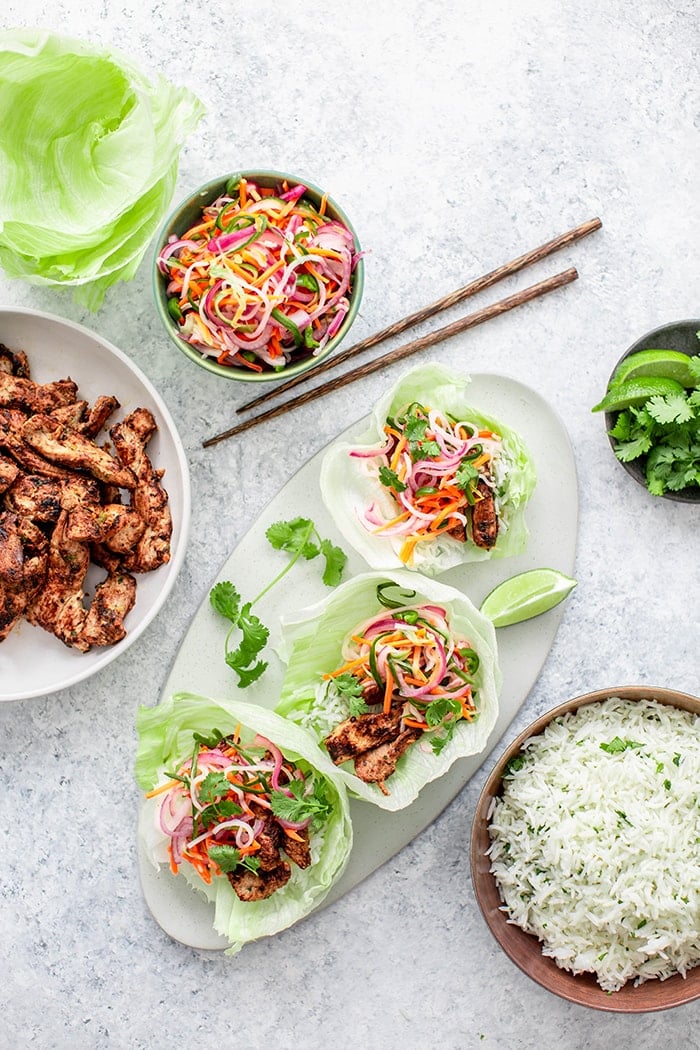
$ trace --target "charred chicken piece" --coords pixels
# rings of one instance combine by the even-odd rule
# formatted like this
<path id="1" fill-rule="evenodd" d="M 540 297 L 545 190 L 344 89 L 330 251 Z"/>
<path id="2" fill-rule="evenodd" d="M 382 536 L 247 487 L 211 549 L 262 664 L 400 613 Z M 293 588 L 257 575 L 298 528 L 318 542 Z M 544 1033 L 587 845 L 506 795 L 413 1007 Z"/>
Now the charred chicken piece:
<path id="1" fill-rule="evenodd" d="M 374 714 L 370 713 L 348 718 L 335 727 L 325 739 L 325 744 L 332 761 L 337 765 L 354 758 L 360 754 L 396 737 L 400 728 L 401 711 L 397 707 L 386 714 L 382 712 Z"/>
<path id="2" fill-rule="evenodd" d="M 78 428 L 84 436 L 92 439 L 96 438 L 105 425 L 110 416 L 120 407 L 119 401 L 113 395 L 100 395 L 83 418 Z"/>
<path id="3" fill-rule="evenodd" d="M 289 859 L 300 868 L 304 869 L 310 866 L 312 858 L 311 854 L 308 828 L 304 828 L 296 831 L 292 834 L 285 832 L 282 844 L 282 849 Z"/>
<path id="4" fill-rule="evenodd" d="M 0 641 L 8 635 L 23 612 L 26 605 L 26 598 L 24 592 L 24 552 L 17 526 L 17 515 L 4 511 L 0 516 Z"/>
<path id="5" fill-rule="evenodd" d="M 53 531 L 49 547 L 47 576 L 45 584 L 38 595 L 27 607 L 26 616 L 29 621 L 53 633 L 68 646 L 86 652 L 90 645 L 82 639 L 81 634 L 87 613 L 83 603 L 84 594 L 83 586 L 89 563 L 89 549 L 87 544 L 66 539 L 68 513 L 63 510 Z"/>
<path id="6" fill-rule="evenodd" d="M 7 508 L 35 522 L 57 522 L 61 509 L 61 480 L 29 474 L 20 474 L 5 495 L 5 504 Z"/>
<path id="7" fill-rule="evenodd" d="M 4 344 L 0 343 L 0 372 L 26 379 L 31 379 L 29 362 L 24 351 L 13 351 L 8 348 Z"/>
<path id="8" fill-rule="evenodd" d="M 96 504 L 79 505 L 70 511 L 66 534 L 69 539 L 80 540 L 105 546 L 112 551 L 123 554 L 131 551 L 146 531 L 146 524 L 135 509 L 129 505 L 117 504 Z"/>
<path id="9" fill-rule="evenodd" d="M 85 618 L 80 634 L 80 640 L 89 647 L 113 645 L 127 635 L 124 620 L 136 601 L 136 582 L 133 576 L 125 572 L 117 571 L 107 575 L 106 579 L 97 586 L 90 608 Z"/>
<path id="10" fill-rule="evenodd" d="M 68 378 L 45 384 L 38 384 L 21 376 L 0 371 L 0 406 L 24 408 L 32 413 L 44 413 L 65 405 L 71 404 L 76 400 L 77 386 L 72 380 Z"/>
<path id="11" fill-rule="evenodd" d="M 0 455 L 0 495 L 11 487 L 19 475 L 19 468 L 15 462 Z"/>
<path id="12" fill-rule="evenodd" d="M 146 524 L 145 532 L 131 552 L 124 557 L 124 566 L 134 572 L 150 571 L 169 561 L 172 530 L 172 521 L 168 504 L 168 496 L 161 482 L 163 470 L 155 470 L 146 452 L 146 445 L 158 427 L 151 412 L 144 408 L 139 408 L 111 428 L 110 433 L 120 461 L 135 475 L 136 485 L 132 494 L 132 505 Z"/>
<path id="13" fill-rule="evenodd" d="M 17 409 L 0 408 L 0 448 L 8 452 L 17 463 L 28 473 L 49 477 L 55 477 L 62 478 L 70 476 L 70 472 L 63 467 L 51 462 L 33 450 L 23 439 L 23 428 L 28 418 L 25 413 Z"/>
<path id="14" fill-rule="evenodd" d="M 291 875 L 290 866 L 283 860 L 277 867 L 269 871 L 254 872 L 244 868 L 239 868 L 233 872 L 227 873 L 228 878 L 239 899 L 246 902 L 263 900 L 269 897 L 288 882 Z"/>
<path id="15" fill-rule="evenodd" d="M 130 469 L 123 466 L 108 452 L 98 446 L 72 427 L 64 424 L 47 414 L 37 413 L 25 421 L 22 430 L 22 436 L 25 442 L 47 459 L 62 466 L 84 471 L 101 481 L 116 485 L 121 488 L 134 489 L 136 480 Z"/>
<path id="16" fill-rule="evenodd" d="M 419 739 L 422 735 L 422 730 L 410 727 L 402 730 L 394 739 L 360 755 L 355 760 L 354 767 L 356 775 L 362 780 L 368 783 L 377 783 L 383 791 L 384 781 L 394 773 L 398 761 L 412 743 Z"/>
<path id="17" fill-rule="evenodd" d="M 498 535 L 498 520 L 496 512 L 494 497 L 492 491 L 484 481 L 480 480 L 477 485 L 477 496 L 476 501 L 471 509 L 472 515 L 472 534 L 474 542 L 479 548 L 490 549 L 495 545 Z"/>

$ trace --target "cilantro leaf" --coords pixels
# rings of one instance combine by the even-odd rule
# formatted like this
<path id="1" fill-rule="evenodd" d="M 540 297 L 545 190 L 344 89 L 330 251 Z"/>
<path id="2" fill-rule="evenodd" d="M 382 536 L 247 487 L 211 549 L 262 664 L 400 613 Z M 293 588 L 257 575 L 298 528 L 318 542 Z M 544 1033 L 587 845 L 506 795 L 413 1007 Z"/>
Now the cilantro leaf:
<path id="1" fill-rule="evenodd" d="M 361 684 L 357 678 L 348 671 L 334 678 L 333 682 L 338 694 L 346 700 L 351 716 L 357 716 L 368 712 L 369 708 L 365 701 Z"/>
<path id="2" fill-rule="evenodd" d="M 271 808 L 274 815 L 279 818 L 294 823 L 300 823 L 310 819 L 315 823 L 322 822 L 332 810 L 332 805 L 327 795 L 325 782 L 315 781 L 311 790 L 307 795 L 308 787 L 308 782 L 300 779 L 289 782 L 284 789 L 272 791 L 270 795 Z"/>
<path id="3" fill-rule="evenodd" d="M 238 618 L 240 603 L 241 599 L 239 593 L 230 581 L 220 581 L 210 590 L 210 602 L 213 608 L 233 624 L 236 624 Z"/>
<path id="4" fill-rule="evenodd" d="M 230 784 L 224 773 L 213 771 L 207 774 L 204 779 L 199 785 L 199 800 L 205 804 L 210 804 L 223 795 L 226 795 L 230 789 Z"/>
<path id="5" fill-rule="evenodd" d="M 224 874 L 234 871 L 238 866 L 240 862 L 240 850 L 235 847 L 228 845 L 222 844 L 220 845 L 210 845 L 208 849 L 208 854 L 211 860 L 215 862 Z"/>
<path id="6" fill-rule="evenodd" d="M 469 497 L 472 493 L 474 488 L 480 477 L 478 469 L 473 466 L 469 461 L 462 461 L 457 470 L 454 477 L 454 484 L 464 492 Z"/>
<path id="7" fill-rule="evenodd" d="M 689 357 L 688 364 L 689 370 L 695 381 L 696 386 L 700 387 L 700 355 L 696 355 Z"/>
<path id="8" fill-rule="evenodd" d="M 397 473 L 385 465 L 380 465 L 378 473 L 379 480 L 384 487 L 392 489 L 396 492 L 400 492 L 406 490 L 406 484 L 398 477 Z"/>
<path id="9" fill-rule="evenodd" d="M 321 553 L 325 560 L 325 565 L 322 577 L 323 582 L 328 586 L 337 586 L 341 580 L 343 571 L 347 561 L 347 556 L 341 548 L 335 545 L 330 541 L 322 538 L 319 545 Z"/>
<path id="10" fill-rule="evenodd" d="M 218 866 L 224 874 L 235 871 L 236 867 L 244 867 L 256 873 L 261 865 L 259 859 L 253 856 L 248 856 L 241 858 L 240 851 L 235 847 L 224 844 L 215 844 L 208 847 L 208 855 Z"/>
<path id="11" fill-rule="evenodd" d="M 646 406 L 647 410 L 654 420 L 662 424 L 683 423 L 693 418 L 693 410 L 684 394 L 669 394 L 665 396 L 656 395 L 648 399 Z"/>
<path id="12" fill-rule="evenodd" d="M 274 549 L 287 551 L 293 553 L 299 553 L 308 560 L 317 556 L 319 552 L 318 546 L 310 541 L 310 537 L 315 531 L 313 523 L 310 519 L 298 517 L 287 521 L 283 521 L 272 524 L 266 531 L 266 537 Z"/>

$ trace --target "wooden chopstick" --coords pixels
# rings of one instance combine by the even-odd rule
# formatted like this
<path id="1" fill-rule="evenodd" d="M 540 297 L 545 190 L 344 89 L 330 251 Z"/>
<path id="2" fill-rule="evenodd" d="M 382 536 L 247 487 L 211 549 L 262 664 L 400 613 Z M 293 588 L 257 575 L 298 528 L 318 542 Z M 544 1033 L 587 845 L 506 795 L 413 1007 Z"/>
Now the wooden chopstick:
<path id="1" fill-rule="evenodd" d="M 308 403 L 370 374 L 375 371 L 388 366 L 434 344 L 482 323 L 574 281 L 578 276 L 576 269 L 571 268 L 507 297 L 397 348 L 360 366 L 356 369 L 330 381 L 303 392 L 278 406 L 250 418 L 218 435 L 203 441 L 203 447 L 209 447 L 219 442 L 239 434 L 261 423 L 286 413 L 295 408 Z"/>
<path id="2" fill-rule="evenodd" d="M 305 381 L 334 368 L 385 340 L 394 337 L 468 298 L 473 296 L 502 280 L 570 245 L 602 227 L 602 221 L 596 217 L 506 263 L 429 305 L 373 334 L 342 352 L 306 371 L 280 384 L 276 384 L 262 394 L 237 408 L 235 412 L 240 413 L 255 407 L 287 391 Z"/>

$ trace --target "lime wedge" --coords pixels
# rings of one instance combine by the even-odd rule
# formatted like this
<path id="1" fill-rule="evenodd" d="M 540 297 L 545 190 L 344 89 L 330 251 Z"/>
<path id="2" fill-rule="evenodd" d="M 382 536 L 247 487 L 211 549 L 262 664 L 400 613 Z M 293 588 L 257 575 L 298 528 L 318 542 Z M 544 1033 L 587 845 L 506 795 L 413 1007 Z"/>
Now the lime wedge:
<path id="1" fill-rule="evenodd" d="M 577 581 L 555 569 L 541 568 L 527 571 L 509 578 L 498 585 L 486 596 L 479 610 L 490 619 L 497 628 L 521 622 L 544 613 L 564 600 L 576 585 Z"/>
<path id="2" fill-rule="evenodd" d="M 597 405 L 593 407 L 592 411 L 615 411 L 642 404 L 651 397 L 659 395 L 664 396 L 671 394 L 682 394 L 686 391 L 682 384 L 674 379 L 650 376 L 628 379 L 623 382 L 617 383 L 609 389 L 604 397 Z"/>
<path id="3" fill-rule="evenodd" d="M 696 383 L 689 366 L 689 356 L 681 352 L 663 349 L 648 349 L 633 353 L 620 362 L 613 374 L 610 381 L 609 388 L 630 379 L 642 377 L 652 377 L 673 379 L 685 387 L 692 387 Z"/>

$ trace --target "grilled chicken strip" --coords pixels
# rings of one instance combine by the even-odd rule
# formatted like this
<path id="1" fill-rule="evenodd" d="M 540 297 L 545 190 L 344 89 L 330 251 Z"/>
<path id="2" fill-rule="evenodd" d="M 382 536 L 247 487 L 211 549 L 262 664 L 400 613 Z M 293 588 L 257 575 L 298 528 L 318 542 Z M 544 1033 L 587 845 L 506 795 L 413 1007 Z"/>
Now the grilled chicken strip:
<path id="1" fill-rule="evenodd" d="M 333 762 L 338 765 L 395 738 L 400 730 L 401 709 L 397 708 L 386 714 L 382 712 L 374 714 L 369 713 L 351 717 L 337 725 L 324 741 L 329 754 Z"/>
<path id="2" fill-rule="evenodd" d="M 15 462 L 0 455 L 0 494 L 6 491 L 15 481 L 19 474 L 19 468 Z"/>
<path id="3" fill-rule="evenodd" d="M 411 727 L 402 730 L 396 738 L 358 756 L 354 764 L 355 773 L 362 780 L 369 783 L 378 783 L 381 788 L 385 780 L 395 772 L 397 762 L 411 744 L 422 736 L 422 730 Z"/>
<path id="4" fill-rule="evenodd" d="M 68 511 L 62 510 L 50 540 L 46 583 L 34 600 L 27 607 L 26 616 L 29 621 L 53 633 L 68 646 L 87 651 L 90 645 L 81 638 L 81 633 L 87 613 L 83 603 L 84 594 L 83 586 L 89 563 L 89 549 L 87 544 L 66 539 Z"/>
<path id="5" fill-rule="evenodd" d="M 168 504 L 168 496 L 161 482 L 163 470 L 155 470 L 146 452 L 146 445 L 157 428 L 154 417 L 148 409 L 139 408 L 111 428 L 110 435 L 121 462 L 137 477 L 131 500 L 132 505 L 146 523 L 146 530 L 134 549 L 124 559 L 125 568 L 135 572 L 147 572 L 170 560 L 170 543 L 172 532 L 172 520 Z"/>
<path id="6" fill-rule="evenodd" d="M 88 410 L 78 428 L 85 436 L 94 439 L 101 431 L 109 418 L 120 406 L 118 399 L 111 395 L 100 395 Z"/>
<path id="7" fill-rule="evenodd" d="M 481 479 L 477 485 L 477 498 L 472 508 L 472 533 L 475 544 L 480 548 L 489 549 L 496 544 L 498 533 L 498 521 L 493 494 L 489 486 Z"/>
<path id="8" fill-rule="evenodd" d="M 26 355 L 23 350 L 13 351 L 8 348 L 4 344 L 0 343 L 0 372 L 30 380 L 30 366 Z"/>
<path id="9" fill-rule="evenodd" d="M 17 375 L 12 375 L 0 370 L 0 405 L 7 407 L 21 407 L 33 413 L 43 413 L 74 402 L 77 395 L 77 385 L 69 378 L 41 385 Z"/>
<path id="10" fill-rule="evenodd" d="M 239 899 L 246 902 L 266 899 L 289 881 L 291 870 L 287 862 L 281 862 L 276 868 L 270 871 L 264 871 L 254 872 L 247 869 L 240 869 L 226 874 Z"/>
<path id="11" fill-rule="evenodd" d="M 300 868 L 304 869 L 310 866 L 312 860 L 310 847 L 308 827 L 294 832 L 299 838 L 294 838 L 289 834 L 285 833 L 282 844 L 282 849 L 289 859 Z"/>
<path id="12" fill-rule="evenodd" d="M 111 645 L 121 640 L 126 634 L 124 619 L 136 602 L 136 582 L 133 576 L 125 572 L 117 571 L 110 574 L 97 586 L 93 600 L 80 632 L 80 641 L 89 647 Z"/>
<path id="13" fill-rule="evenodd" d="M 70 512 L 66 533 L 68 539 L 87 541 L 91 543 L 102 544 L 114 552 L 125 553 L 131 551 L 146 531 L 146 524 L 135 509 L 129 505 L 117 504 L 95 504 L 78 506 Z"/>
<path id="14" fill-rule="evenodd" d="M 26 599 L 23 588 L 24 580 L 24 550 L 17 527 L 17 515 L 4 511 L 0 516 L 0 642 L 8 635 L 23 612 L 26 605 Z"/>
<path id="15" fill-rule="evenodd" d="M 60 479 L 42 477 L 38 475 L 21 474 L 5 494 L 5 504 L 7 508 L 36 522 L 57 522 L 61 509 L 61 496 L 62 488 Z"/>
<path id="16" fill-rule="evenodd" d="M 9 409 L 0 407 L 0 449 L 4 449 L 27 473 L 50 477 L 66 478 L 70 476 L 69 471 L 62 467 L 45 459 L 26 444 L 23 438 L 23 429 L 28 417 L 24 412 L 16 409 Z"/>
<path id="17" fill-rule="evenodd" d="M 96 445 L 78 431 L 43 413 L 37 413 L 25 421 L 22 430 L 22 436 L 25 442 L 47 459 L 63 466 L 84 471 L 101 481 L 116 485 L 121 488 L 133 489 L 136 483 L 133 473 L 126 467 L 121 465 L 110 453 Z"/>

